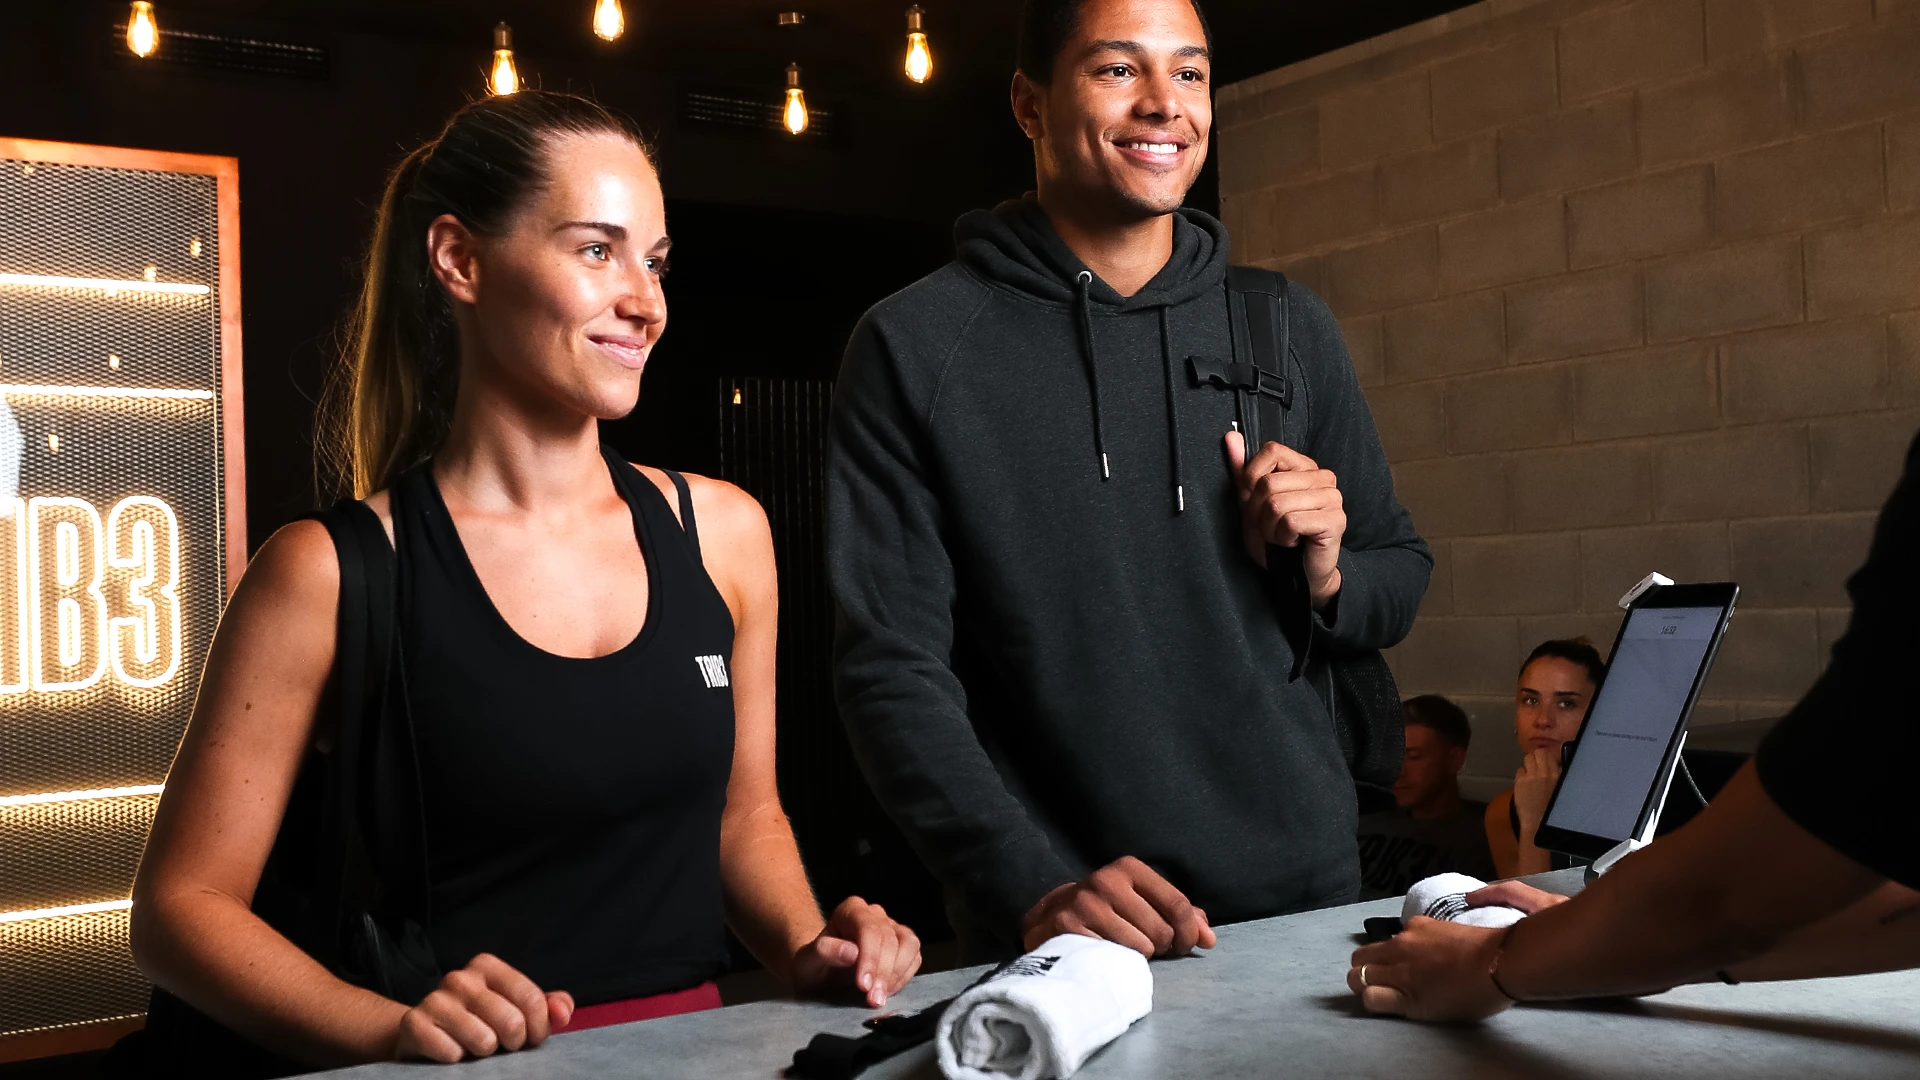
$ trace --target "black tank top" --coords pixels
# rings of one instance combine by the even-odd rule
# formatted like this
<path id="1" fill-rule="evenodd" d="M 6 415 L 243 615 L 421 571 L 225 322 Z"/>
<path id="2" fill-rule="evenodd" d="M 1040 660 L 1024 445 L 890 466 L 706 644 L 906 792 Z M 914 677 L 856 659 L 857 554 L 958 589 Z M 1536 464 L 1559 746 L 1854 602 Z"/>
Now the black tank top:
<path id="1" fill-rule="evenodd" d="M 568 658 L 541 650 L 518 635 L 497 611 L 473 569 L 428 466 L 412 471 L 395 484 L 393 506 L 399 573 L 405 685 L 418 747 L 432 890 L 429 936 L 443 970 L 453 971 L 482 951 L 494 953 L 547 990 L 567 990 L 581 1006 L 687 988 L 724 972 L 727 966 L 719 859 L 720 827 L 733 753 L 734 717 L 728 668 L 734 636 L 731 613 L 701 563 L 692 506 L 683 477 L 675 473 L 684 530 L 656 486 L 619 457 L 602 449 L 615 484 L 629 506 L 648 573 L 649 605 L 642 628 L 627 646 L 602 658 Z"/>

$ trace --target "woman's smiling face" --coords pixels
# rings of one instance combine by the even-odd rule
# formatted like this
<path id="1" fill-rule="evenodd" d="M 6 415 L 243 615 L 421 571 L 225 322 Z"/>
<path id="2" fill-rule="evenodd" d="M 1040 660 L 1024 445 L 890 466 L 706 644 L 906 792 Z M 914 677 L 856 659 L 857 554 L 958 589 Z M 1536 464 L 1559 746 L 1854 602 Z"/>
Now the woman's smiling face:
<path id="1" fill-rule="evenodd" d="M 468 313 L 476 339 L 471 358 L 497 377 L 573 411 L 605 419 L 624 417 L 636 404 L 644 365 L 665 327 L 667 311 L 662 282 L 669 247 L 662 194 L 656 173 L 643 150 L 630 140 L 613 134 L 557 137 L 545 147 L 546 184 L 534 190 L 499 233 L 474 239 L 474 262 Z"/>

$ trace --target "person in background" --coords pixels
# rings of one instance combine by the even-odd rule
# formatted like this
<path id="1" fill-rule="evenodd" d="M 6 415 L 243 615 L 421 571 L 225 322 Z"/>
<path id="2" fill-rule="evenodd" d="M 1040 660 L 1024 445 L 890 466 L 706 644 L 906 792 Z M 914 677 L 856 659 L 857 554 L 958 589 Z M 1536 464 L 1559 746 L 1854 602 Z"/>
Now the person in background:
<path id="1" fill-rule="evenodd" d="M 1331 672 L 1309 665 L 1301 678 L 1265 567 L 1269 550 L 1294 548 L 1306 581 L 1285 601 L 1312 626 L 1308 657 L 1385 648 L 1407 635 L 1430 576 L 1432 556 L 1401 504 L 1337 322 L 1323 301 L 1298 283 L 1289 286 L 1290 379 L 1300 390 L 1273 441 L 1250 448 L 1235 427 L 1235 395 L 1193 380 L 1188 358 L 1233 358 L 1227 297 L 1228 237 L 1218 220 L 1182 205 L 1207 156 L 1212 128 L 1209 32 L 1193 0 L 1028 0 L 1011 88 L 1012 113 L 1034 148 L 1037 192 L 958 221 L 955 262 L 871 308 L 852 334 L 834 398 L 826 478 L 828 575 L 840 616 L 835 648 L 837 697 L 852 746 L 878 797 L 943 885 L 965 957 L 987 959 L 1017 953 L 1066 931 L 1106 938 L 1154 957 L 1212 945 L 1210 918 L 1230 922 L 1351 901 L 1359 894 L 1355 779 L 1320 690 Z"/>
<path id="2" fill-rule="evenodd" d="M 1920 440 L 1908 450 L 1904 474 L 1882 511 L 1866 563 L 1847 583 L 1853 613 L 1824 673 L 1711 804 L 1683 827 L 1624 859 L 1580 894 L 1561 903 L 1517 882 L 1502 882 L 1467 896 L 1469 904 L 1509 904 L 1534 912 L 1507 929 L 1487 929 L 1416 917 L 1393 939 L 1356 950 L 1347 973 L 1348 985 L 1368 1010 L 1434 1021 L 1479 1020 L 1522 1002 L 1657 993 L 1680 984 L 1826 977 L 1920 967 L 1920 818 L 1913 801 L 1912 766 L 1920 747 L 1907 672 L 1920 646 L 1920 562 Z"/>
<path id="3" fill-rule="evenodd" d="M 1552 854 L 1533 843 L 1561 773 L 1562 746 L 1576 737 L 1593 696 L 1607 669 L 1604 660 L 1591 642 L 1580 639 L 1544 641 L 1529 654 L 1521 669 L 1516 690 L 1516 735 L 1525 760 L 1516 774 L 1514 787 L 1496 796 L 1485 809 L 1484 833 L 1493 857 L 1496 876 L 1505 878 L 1554 870 Z"/>
<path id="4" fill-rule="evenodd" d="M 1404 701 L 1406 743 L 1401 774 L 1392 790 L 1397 808 L 1363 816 L 1359 825 L 1359 847 L 1362 870 L 1362 900 L 1403 895 L 1418 880 L 1441 873 L 1456 872 L 1487 880 L 1496 874 L 1482 819 L 1487 805 L 1462 799 L 1457 778 L 1465 763 L 1471 736 L 1469 717 L 1457 704 L 1440 695 L 1422 695 Z"/>
<path id="5" fill-rule="evenodd" d="M 540 1045 L 549 1033 L 718 1006 L 729 926 L 771 972 L 799 992 L 856 991 L 878 1007 L 918 969 L 918 938 L 858 897 L 824 915 L 809 885 L 775 781 L 776 568 L 767 519 L 753 498 L 727 483 L 633 465 L 601 446 L 598 423 L 634 409 L 645 365 L 667 322 L 665 205 L 648 146 L 630 122 L 579 96 L 528 91 L 474 100 L 396 169 L 380 206 L 339 398 L 339 481 L 363 502 L 342 507 L 394 545 L 397 690 L 414 744 L 428 883 L 413 919 L 440 979 L 418 1000 L 393 1000 L 324 967 L 332 929 L 303 916 L 342 891 L 313 840 L 340 721 L 333 706 L 343 572 L 326 524 L 308 519 L 278 530 L 252 560 L 216 631 L 190 725 L 173 765 L 133 889 L 131 952 L 158 990 L 142 1068 L 131 1046 L 120 1062 L 144 1076 L 269 1076 L 399 1057 L 448 1062 Z M 397 827 L 397 812 L 362 823 L 368 832 Z"/>

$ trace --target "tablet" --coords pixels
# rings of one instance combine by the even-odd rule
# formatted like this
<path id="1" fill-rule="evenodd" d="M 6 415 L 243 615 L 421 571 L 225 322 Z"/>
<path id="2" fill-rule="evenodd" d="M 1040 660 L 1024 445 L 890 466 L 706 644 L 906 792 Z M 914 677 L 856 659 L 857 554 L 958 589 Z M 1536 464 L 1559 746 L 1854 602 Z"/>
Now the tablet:
<path id="1" fill-rule="evenodd" d="M 1663 800 L 1691 712 L 1733 611 L 1739 588 L 1731 583 L 1665 585 L 1640 598 L 1628 611 L 1615 642 L 1606 677 L 1592 699 L 1571 758 L 1557 786 L 1535 840 L 1539 847 L 1594 860 L 1628 839 L 1642 836 Z"/>

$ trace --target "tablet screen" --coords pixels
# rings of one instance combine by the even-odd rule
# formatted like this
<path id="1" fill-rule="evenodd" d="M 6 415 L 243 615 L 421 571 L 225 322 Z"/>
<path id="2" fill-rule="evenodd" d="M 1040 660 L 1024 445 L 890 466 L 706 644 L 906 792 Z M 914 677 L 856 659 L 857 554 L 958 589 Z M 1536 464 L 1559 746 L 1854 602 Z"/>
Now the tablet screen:
<path id="1" fill-rule="evenodd" d="M 1630 613 L 1572 760 L 1546 821 L 1557 828 L 1618 841 L 1633 835 L 1647 797 L 1655 782 L 1723 613 L 1720 607 L 1639 608 Z"/>

